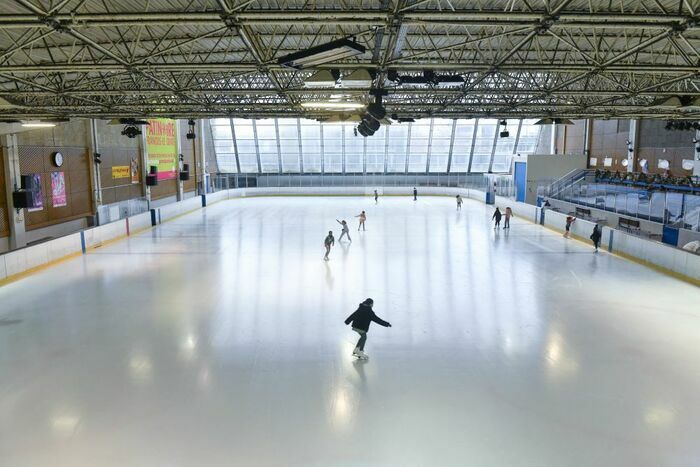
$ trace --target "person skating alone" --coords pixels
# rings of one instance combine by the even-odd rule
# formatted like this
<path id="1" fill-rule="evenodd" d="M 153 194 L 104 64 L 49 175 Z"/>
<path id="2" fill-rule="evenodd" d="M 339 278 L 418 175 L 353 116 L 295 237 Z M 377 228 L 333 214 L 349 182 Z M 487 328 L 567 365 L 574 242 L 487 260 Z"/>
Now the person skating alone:
<path id="1" fill-rule="evenodd" d="M 494 229 L 498 229 L 500 225 L 502 214 L 498 207 L 496 207 L 495 211 L 492 217 L 492 220 L 495 220 L 495 224 Z"/>
<path id="2" fill-rule="evenodd" d="M 567 216 L 566 220 L 564 238 L 570 239 L 570 230 L 571 226 L 576 220 L 576 218 L 572 216 Z"/>
<path id="3" fill-rule="evenodd" d="M 335 238 L 334 240 L 333 232 L 331 231 L 330 230 L 327 236 L 324 241 L 324 245 L 326 250 L 324 257 L 324 260 L 328 261 L 329 259 L 329 254 L 331 250 L 331 247 L 334 246 Z"/>
<path id="4" fill-rule="evenodd" d="M 461 210 L 462 206 L 463 200 L 460 194 L 456 196 L 457 209 L 458 211 Z"/>
<path id="5" fill-rule="evenodd" d="M 393 327 L 390 323 L 379 318 L 372 309 L 373 303 L 372 298 L 368 298 L 359 305 L 358 309 L 345 320 L 346 325 L 351 324 L 352 330 L 358 333 L 360 337 L 353 352 L 353 356 L 366 360 L 368 357 L 364 352 L 364 348 L 367 338 L 367 333 L 372 320 L 383 327 Z"/>
<path id="6" fill-rule="evenodd" d="M 509 229 L 510 227 L 510 220 L 513 215 L 512 210 L 510 207 L 506 207 L 505 214 L 505 218 L 504 225 L 503 229 Z"/>
<path id="7" fill-rule="evenodd" d="M 378 192 L 375 188 L 374 192 L 374 196 L 375 204 L 378 204 Z"/>
<path id="8" fill-rule="evenodd" d="M 414 186 L 413 191 L 414 201 L 417 201 L 417 195 L 418 193 L 416 188 Z"/>
<path id="9" fill-rule="evenodd" d="M 352 240 L 349 234 L 349 227 L 346 221 L 344 220 L 341 221 L 336 219 L 338 223 L 342 225 L 342 231 L 340 236 L 338 240 L 340 242 L 345 235 L 348 239 L 351 243 L 353 241 Z"/>
<path id="10" fill-rule="evenodd" d="M 360 218 L 359 219 L 359 223 L 357 231 L 358 230 L 359 232 L 361 227 L 364 232 L 365 230 L 365 228 L 366 214 L 364 210 L 358 215 L 354 217 Z"/>
<path id="11" fill-rule="evenodd" d="M 598 251 L 601 238 L 601 230 L 598 224 L 596 224 L 590 237 L 594 245 L 596 254 Z"/>

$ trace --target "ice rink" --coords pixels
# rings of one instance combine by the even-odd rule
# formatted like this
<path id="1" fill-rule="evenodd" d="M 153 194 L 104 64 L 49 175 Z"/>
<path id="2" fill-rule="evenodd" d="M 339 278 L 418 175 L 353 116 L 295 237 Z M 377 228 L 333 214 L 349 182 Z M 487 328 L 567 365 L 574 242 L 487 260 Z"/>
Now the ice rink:
<path id="1" fill-rule="evenodd" d="M 492 208 L 468 199 L 459 213 L 452 198 L 382 198 L 376 207 L 372 198 L 269 198 L 225 201 L 0 287 L 0 464 L 4 466 L 554 466 L 699 466 L 700 458 L 700 289 L 606 252 L 594 254 L 591 246 L 516 217 L 510 231 L 494 231 L 489 221 Z M 350 357 L 357 336 L 342 321 L 367 297 L 374 298 L 376 314 L 394 324 L 390 329 L 372 325 L 366 348 L 371 360 L 362 363 Z M 323 239 L 330 228 L 339 236 L 337 218 L 350 220 L 353 243 L 336 244 L 327 263 L 323 261 Z M 355 215 L 367 210 L 367 231 L 358 233 Z"/>

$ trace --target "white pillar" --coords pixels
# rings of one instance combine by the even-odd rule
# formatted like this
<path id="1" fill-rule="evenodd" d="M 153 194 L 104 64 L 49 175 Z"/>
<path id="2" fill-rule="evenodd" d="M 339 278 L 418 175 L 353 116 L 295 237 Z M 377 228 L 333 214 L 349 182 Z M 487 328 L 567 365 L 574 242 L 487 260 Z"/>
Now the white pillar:
<path id="1" fill-rule="evenodd" d="M 95 154 L 99 154 L 99 139 L 97 129 L 97 121 L 94 119 L 90 119 L 90 127 L 91 149 L 89 164 L 92 169 L 93 193 L 93 200 L 95 211 L 102 203 L 102 195 L 101 178 L 100 165 L 95 162 Z"/>
<path id="2" fill-rule="evenodd" d="M 696 130 L 694 142 L 694 163 L 693 176 L 700 176 L 700 130 Z"/>
<path id="3" fill-rule="evenodd" d="M 556 123 L 552 123 L 551 128 L 550 154 L 556 154 L 557 151 L 556 144 L 557 131 L 557 127 Z"/>
<path id="4" fill-rule="evenodd" d="M 142 168 L 143 185 L 145 188 L 145 195 L 149 209 L 150 209 L 151 199 L 151 187 L 146 184 L 147 176 L 150 169 L 148 161 L 147 136 L 147 127 L 144 126 L 142 136 L 140 140 L 141 142 L 141 152 L 142 158 L 141 162 Z"/>
<path id="5" fill-rule="evenodd" d="M 206 159 L 206 140 L 204 119 L 199 119 L 199 129 L 197 137 L 199 142 L 197 154 L 195 154 L 195 164 L 198 164 L 198 172 L 200 175 L 201 188 L 199 194 L 206 194 L 207 190 L 208 177 Z"/>
<path id="6" fill-rule="evenodd" d="M 26 236 L 24 210 L 16 210 L 12 202 L 12 193 L 20 188 L 21 181 L 20 177 L 21 175 L 17 142 L 17 138 L 15 134 L 9 134 L 2 137 L 2 143 L 6 157 L 4 158 L 5 180 L 9 222 L 10 229 L 9 246 L 11 250 L 26 246 Z"/>
<path id="7" fill-rule="evenodd" d="M 184 190 L 183 183 L 180 179 L 180 172 L 182 168 L 182 162 L 180 159 L 181 150 L 180 131 L 180 120 L 175 120 L 175 131 L 176 153 L 176 189 L 176 200 L 180 201 L 184 199 Z"/>
<path id="8" fill-rule="evenodd" d="M 627 147 L 627 159 L 628 163 L 627 168 L 627 172 L 634 172 L 635 170 L 637 157 L 638 145 L 638 139 L 640 123 L 639 119 L 634 119 L 630 121 L 629 133 Z"/>

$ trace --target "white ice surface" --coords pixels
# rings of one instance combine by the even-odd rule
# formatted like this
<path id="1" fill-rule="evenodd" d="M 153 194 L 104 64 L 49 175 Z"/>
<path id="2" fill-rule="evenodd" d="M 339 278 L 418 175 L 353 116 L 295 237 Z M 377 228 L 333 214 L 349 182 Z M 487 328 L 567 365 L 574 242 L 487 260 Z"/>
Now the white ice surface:
<path id="1" fill-rule="evenodd" d="M 513 219 L 511 231 L 495 233 L 488 222 L 491 208 L 467 199 L 460 214 L 451 198 L 425 197 L 414 203 L 410 198 L 381 198 L 377 207 L 371 198 L 265 198 L 225 201 L 0 288 L 0 466 L 464 466 L 700 466 L 700 289 L 607 253 L 593 254 L 591 247 L 520 219 Z M 393 323 L 393 328 L 371 327 L 367 347 L 369 362 L 354 362 L 350 355 L 357 336 L 342 322 L 365 297 L 373 297 L 378 315 Z M 330 228 L 339 236 L 338 218 L 351 220 L 353 243 L 337 245 L 324 263 L 322 241 Z M 357 233 L 354 215 L 367 209 L 367 232 Z"/>

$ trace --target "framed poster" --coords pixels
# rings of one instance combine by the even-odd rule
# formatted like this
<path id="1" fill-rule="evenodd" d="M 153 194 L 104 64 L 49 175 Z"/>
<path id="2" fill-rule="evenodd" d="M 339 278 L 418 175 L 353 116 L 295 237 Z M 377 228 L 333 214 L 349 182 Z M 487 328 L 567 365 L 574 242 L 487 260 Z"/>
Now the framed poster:
<path id="1" fill-rule="evenodd" d="M 149 166 L 157 166 L 158 170 L 158 180 L 166 180 L 175 179 L 177 174 L 176 170 L 178 161 L 176 141 L 176 121 L 169 119 L 150 119 L 146 132 L 146 143 Z"/>
<path id="2" fill-rule="evenodd" d="M 130 162 L 130 167 L 131 183 L 134 184 L 138 184 L 139 182 L 138 162 L 136 157 L 133 157 Z"/>
<path id="3" fill-rule="evenodd" d="M 43 210 L 43 194 L 42 183 L 40 174 L 29 174 L 33 179 L 33 183 L 34 189 L 32 192 L 33 208 L 28 208 L 27 211 L 30 212 L 40 211 Z"/>
<path id="4" fill-rule="evenodd" d="M 52 201 L 52 207 L 62 207 L 67 205 L 67 201 L 64 172 L 51 172 Z"/>

